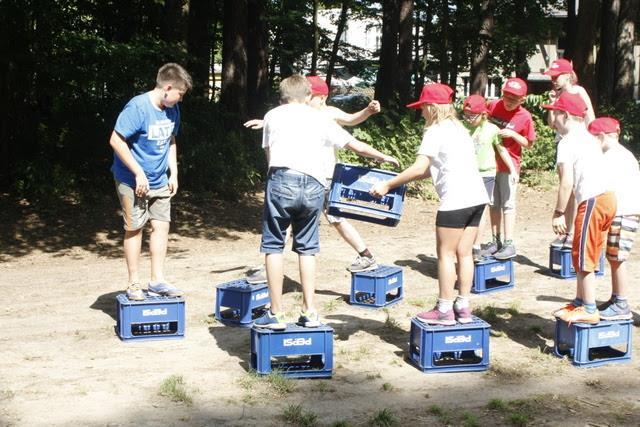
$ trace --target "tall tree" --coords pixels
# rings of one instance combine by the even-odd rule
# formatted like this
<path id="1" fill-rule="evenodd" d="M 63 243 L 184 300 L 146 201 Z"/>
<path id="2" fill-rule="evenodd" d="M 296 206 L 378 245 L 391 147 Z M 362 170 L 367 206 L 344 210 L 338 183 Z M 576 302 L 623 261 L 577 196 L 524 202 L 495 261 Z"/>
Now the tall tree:
<path id="1" fill-rule="evenodd" d="M 208 0 L 189 0 L 189 6 L 188 21 L 187 42 L 188 60 L 187 67 L 193 79 L 194 87 L 194 93 L 198 96 L 207 96 L 209 93 L 209 83 L 211 39 L 210 32 L 212 13 L 212 2 Z"/>
<path id="2" fill-rule="evenodd" d="M 620 108 L 627 102 L 633 100 L 635 59 L 634 56 L 635 34 L 635 22 L 638 16 L 639 8 L 639 2 L 636 0 L 623 0 L 621 3 L 617 32 L 615 83 L 613 94 L 614 104 Z"/>
<path id="3" fill-rule="evenodd" d="M 160 38 L 165 41 L 170 42 L 177 42 L 181 41 L 183 35 L 182 32 L 182 12 L 184 0 L 165 0 L 160 16 Z"/>
<path id="4" fill-rule="evenodd" d="M 446 84 L 449 80 L 449 66 L 450 22 L 450 17 L 449 4 L 448 0 L 441 0 L 438 16 L 440 24 L 440 30 L 441 34 L 439 51 L 440 49 L 439 59 L 440 73 L 440 81 Z"/>
<path id="5" fill-rule="evenodd" d="M 586 90 L 595 104 L 597 88 L 595 82 L 595 56 L 593 50 L 598 35 L 597 30 L 598 17 L 600 8 L 600 0 L 593 0 L 591 1 L 580 1 L 576 18 L 575 37 L 569 35 L 569 39 L 574 41 L 569 44 L 570 48 L 568 52 L 565 52 L 565 57 L 573 61 L 573 68 L 580 80 L 582 85 Z"/>
<path id="6" fill-rule="evenodd" d="M 413 0 L 401 0 L 399 7 L 399 24 L 398 47 L 398 83 L 397 88 L 400 104 L 404 105 L 409 102 L 412 97 L 411 90 L 411 79 L 413 68 L 412 53 L 413 33 L 413 20 L 414 4 Z"/>
<path id="7" fill-rule="evenodd" d="M 326 76 L 326 82 L 328 87 L 331 88 L 331 82 L 337 57 L 340 41 L 341 38 L 346 26 L 347 16 L 350 0 L 343 0 L 342 3 L 341 10 L 337 26 L 335 38 L 333 42 L 331 54 L 328 65 Z"/>
<path id="8" fill-rule="evenodd" d="M 247 0 L 224 0 L 224 15 L 222 61 L 222 73 L 221 102 L 227 111 L 238 115 L 243 118 L 247 116 L 247 27 L 248 23 L 247 14 Z"/>
<path id="9" fill-rule="evenodd" d="M 265 18 L 266 8 L 265 0 L 249 0 L 248 7 L 248 16 L 249 20 L 248 25 L 248 71 L 247 75 L 248 83 L 248 90 L 249 112 L 251 116 L 261 116 L 262 110 L 266 100 L 269 81 L 268 80 L 268 52 L 267 39 L 268 37 Z"/>
<path id="10" fill-rule="evenodd" d="M 313 0 L 313 20 L 312 24 L 313 30 L 313 48 L 310 75 L 316 75 L 317 69 L 319 45 L 319 31 L 317 19 L 318 17 L 318 5 L 319 0 Z"/>
<path id="11" fill-rule="evenodd" d="M 391 102 L 395 102 L 395 90 L 397 78 L 397 66 L 398 28 L 399 24 L 398 19 L 398 0 L 382 0 L 382 7 L 383 10 L 381 44 L 379 66 L 375 87 L 375 98 L 380 101 L 382 106 L 388 107 Z"/>
<path id="12" fill-rule="evenodd" d="M 620 9 L 620 0 L 604 0 L 602 6 L 602 17 L 600 43 L 597 60 L 597 85 L 598 103 L 601 105 L 611 105 L 613 97 L 614 82 L 615 76 L 616 42 L 618 30 L 618 24 Z"/>
<path id="13" fill-rule="evenodd" d="M 480 28 L 478 34 L 478 46 L 475 52 L 472 56 L 470 70 L 470 93 L 484 95 L 488 82 L 488 66 L 489 48 L 493 32 L 495 7 L 495 0 L 484 0 L 479 4 L 480 24 Z"/>

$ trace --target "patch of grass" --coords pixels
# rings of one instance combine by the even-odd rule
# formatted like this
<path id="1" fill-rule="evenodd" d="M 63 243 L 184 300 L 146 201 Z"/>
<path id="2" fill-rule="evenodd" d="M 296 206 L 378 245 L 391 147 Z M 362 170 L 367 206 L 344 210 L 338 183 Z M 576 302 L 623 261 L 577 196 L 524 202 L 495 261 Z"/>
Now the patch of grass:
<path id="1" fill-rule="evenodd" d="M 479 427 L 480 425 L 478 421 L 477 416 L 465 410 L 462 414 L 462 425 L 466 427 Z"/>
<path id="2" fill-rule="evenodd" d="M 249 370 L 246 374 L 238 379 L 237 382 L 241 388 L 247 391 L 250 391 L 254 389 L 256 385 L 260 378 L 255 370 Z"/>
<path id="3" fill-rule="evenodd" d="M 558 181 L 557 174 L 553 171 L 534 170 L 530 170 L 522 174 L 520 178 L 520 182 L 526 186 L 538 189 L 545 191 L 550 190 L 557 187 Z"/>
<path id="4" fill-rule="evenodd" d="M 0 401 L 9 400 L 13 399 L 15 397 L 15 393 L 12 391 L 8 389 L 4 390 L 1 390 L 0 393 Z"/>
<path id="5" fill-rule="evenodd" d="M 376 373 L 367 373 L 366 378 L 368 380 L 372 380 L 381 378 L 381 374 L 378 372 L 374 372 Z"/>
<path id="6" fill-rule="evenodd" d="M 423 309 L 427 307 L 427 304 L 425 300 L 423 299 L 409 299 L 408 302 L 409 304 L 419 308 L 423 308 Z"/>
<path id="7" fill-rule="evenodd" d="M 180 402 L 190 406 L 193 402 L 190 392 L 187 387 L 182 376 L 178 375 L 172 375 L 166 378 L 161 384 L 159 394 L 175 402 Z"/>
<path id="8" fill-rule="evenodd" d="M 218 323 L 217 319 L 216 319 L 214 314 L 208 314 L 210 315 L 203 316 L 201 320 L 201 323 L 208 325 L 214 325 Z"/>
<path id="9" fill-rule="evenodd" d="M 531 420 L 531 417 L 526 414 L 519 412 L 515 412 L 510 415 L 509 420 L 510 423 L 515 426 L 522 427 L 526 426 Z"/>
<path id="10" fill-rule="evenodd" d="M 473 314 L 481 318 L 487 322 L 492 323 L 496 322 L 498 319 L 498 313 L 497 308 L 491 305 L 479 307 L 473 310 Z"/>
<path id="11" fill-rule="evenodd" d="M 331 392 L 335 392 L 335 388 L 331 386 L 329 382 L 325 381 L 318 381 L 313 383 L 312 390 L 316 392 L 323 393 Z"/>
<path id="12" fill-rule="evenodd" d="M 282 417 L 286 423 L 297 426 L 302 427 L 309 427 L 317 425 L 317 421 L 318 415 L 310 411 L 306 410 L 300 405 L 291 405 L 287 406 L 283 412 Z"/>
<path id="13" fill-rule="evenodd" d="M 507 310 L 507 312 L 513 316 L 514 316 L 519 314 L 520 304 L 518 301 L 511 303 L 511 304 Z"/>
<path id="14" fill-rule="evenodd" d="M 349 427 L 351 426 L 348 422 L 344 420 L 339 420 L 341 421 L 337 421 L 331 424 L 331 427 Z"/>
<path id="15" fill-rule="evenodd" d="M 332 300 L 326 301 L 323 305 L 323 312 L 328 313 L 334 312 L 340 304 L 341 303 L 341 299 L 334 299 Z"/>
<path id="16" fill-rule="evenodd" d="M 401 425 L 395 413 L 387 408 L 384 408 L 376 413 L 369 421 L 369 425 L 381 427 L 391 427 Z"/>
<path id="17" fill-rule="evenodd" d="M 502 412 L 506 412 L 508 409 L 508 404 L 504 401 L 500 399 L 493 399 L 488 402 L 487 407 L 488 409 L 497 411 Z"/>
<path id="18" fill-rule="evenodd" d="M 437 405 L 433 405 L 429 407 L 428 412 L 433 415 L 439 418 L 442 424 L 447 425 L 448 425 L 452 423 L 450 412 Z"/>
<path id="19" fill-rule="evenodd" d="M 390 312 L 389 310 L 385 308 L 384 311 L 386 315 L 384 326 L 385 329 L 393 331 L 398 331 L 396 330 L 401 329 L 400 326 L 399 322 L 395 319 L 391 317 Z"/>
<path id="20" fill-rule="evenodd" d="M 488 371 L 488 375 L 492 375 L 498 379 L 503 380 L 512 381 L 520 379 L 524 376 L 524 372 L 522 369 L 507 365 L 498 361 L 492 362 Z"/>
<path id="21" fill-rule="evenodd" d="M 264 377 L 265 381 L 276 394 L 281 395 L 290 393 L 295 390 L 296 384 L 291 378 L 283 376 L 278 370 L 274 370 Z"/>
<path id="22" fill-rule="evenodd" d="M 394 390 L 394 386 L 392 384 L 388 383 L 383 383 L 381 387 L 382 390 L 388 392 L 392 391 Z"/>
<path id="23" fill-rule="evenodd" d="M 301 301 L 303 296 L 301 292 L 294 292 L 293 291 L 292 296 L 295 301 Z"/>

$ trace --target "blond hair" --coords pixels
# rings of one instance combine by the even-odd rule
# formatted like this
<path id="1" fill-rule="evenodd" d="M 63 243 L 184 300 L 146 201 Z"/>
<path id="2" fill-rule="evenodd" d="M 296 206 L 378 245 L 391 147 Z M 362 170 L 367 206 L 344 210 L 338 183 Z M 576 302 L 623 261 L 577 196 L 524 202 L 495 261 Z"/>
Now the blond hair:
<path id="1" fill-rule="evenodd" d="M 453 104 L 424 104 L 422 108 L 426 110 L 425 121 L 425 129 L 431 126 L 439 123 L 445 120 L 450 119 L 455 122 L 459 123 L 456 111 Z"/>
<path id="2" fill-rule="evenodd" d="M 186 90 L 192 89 L 193 84 L 192 79 L 188 72 L 183 67 L 176 63 L 167 63 L 160 67 L 157 74 L 156 81 L 156 87 L 161 88 L 166 85 L 169 84 L 176 87 L 180 87 Z"/>
<path id="3" fill-rule="evenodd" d="M 301 75 L 295 74 L 282 80 L 279 86 L 280 96 L 281 103 L 288 103 L 292 101 L 300 102 L 304 102 L 306 98 L 311 92 L 311 86 L 307 79 Z"/>

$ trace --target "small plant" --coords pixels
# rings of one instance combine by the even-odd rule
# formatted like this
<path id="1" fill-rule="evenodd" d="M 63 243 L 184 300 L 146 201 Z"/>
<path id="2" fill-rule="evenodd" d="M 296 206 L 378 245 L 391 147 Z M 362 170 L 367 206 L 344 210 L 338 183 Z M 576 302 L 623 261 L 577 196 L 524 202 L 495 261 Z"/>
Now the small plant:
<path id="1" fill-rule="evenodd" d="M 376 373 L 368 373 L 366 376 L 366 377 L 368 380 L 372 380 L 381 378 L 381 374 L 378 372 L 374 372 Z"/>
<path id="2" fill-rule="evenodd" d="M 513 316 L 518 315 L 520 306 L 519 302 L 513 302 L 509 307 L 507 310 L 507 312 Z"/>
<path id="3" fill-rule="evenodd" d="M 330 313 L 335 311 L 339 305 L 341 300 L 335 299 L 332 300 L 326 301 L 323 305 L 323 311 L 326 313 Z"/>
<path id="4" fill-rule="evenodd" d="M 347 421 L 343 420 L 339 420 L 341 421 L 337 421 L 332 424 L 331 423 L 331 427 L 350 427 L 350 425 Z"/>
<path id="5" fill-rule="evenodd" d="M 408 303 L 419 308 L 426 308 L 427 306 L 426 301 L 423 299 L 412 299 L 408 300 Z"/>
<path id="6" fill-rule="evenodd" d="M 477 416 L 469 412 L 465 411 L 462 414 L 462 424 L 466 427 L 477 427 L 480 425 L 478 421 Z"/>
<path id="7" fill-rule="evenodd" d="M 315 381 L 312 387 L 313 391 L 319 392 L 321 393 L 332 392 L 336 390 L 332 387 L 330 385 L 327 381 L 317 381 L 316 383 Z"/>
<path id="8" fill-rule="evenodd" d="M 218 323 L 217 318 L 216 320 L 215 315 L 211 314 L 204 316 L 203 317 L 201 321 L 203 324 L 210 325 L 214 325 Z"/>
<path id="9" fill-rule="evenodd" d="M 304 410 L 301 405 L 288 405 L 285 409 L 282 416 L 287 423 L 293 425 L 303 427 L 308 427 L 317 425 L 317 421 L 318 415 L 310 411 Z"/>
<path id="10" fill-rule="evenodd" d="M 433 405 L 429 407 L 428 412 L 432 414 L 433 415 L 440 417 L 440 416 L 444 415 L 444 409 L 437 405 Z"/>
<path id="11" fill-rule="evenodd" d="M 394 390 L 394 386 L 392 384 L 388 383 L 383 383 L 381 387 L 382 390 L 388 392 Z"/>
<path id="12" fill-rule="evenodd" d="M 265 380 L 276 394 L 281 395 L 291 393 L 295 389 L 295 385 L 294 381 L 290 378 L 283 376 L 278 370 L 274 370 L 265 377 Z"/>
<path id="13" fill-rule="evenodd" d="M 481 318 L 490 323 L 497 321 L 498 317 L 498 313 L 497 308 L 491 305 L 487 305 L 489 306 L 479 307 L 473 310 L 473 314 Z"/>
<path id="14" fill-rule="evenodd" d="M 530 416 L 527 415 L 519 412 L 515 412 L 510 415 L 509 420 L 510 423 L 515 426 L 522 427 L 526 426 L 531 420 Z"/>
<path id="15" fill-rule="evenodd" d="M 389 427 L 396 426 L 400 424 L 394 412 L 386 408 L 384 408 L 376 413 L 370 420 L 369 425 L 381 427 Z"/>
<path id="16" fill-rule="evenodd" d="M 488 409 L 497 411 L 504 412 L 508 409 L 508 407 L 507 403 L 500 399 L 491 399 L 487 405 Z"/>
<path id="17" fill-rule="evenodd" d="M 181 402 L 190 405 L 194 402 L 187 388 L 182 376 L 176 375 L 172 375 L 164 380 L 161 385 L 159 394 L 166 397 L 170 398 L 173 402 Z"/>

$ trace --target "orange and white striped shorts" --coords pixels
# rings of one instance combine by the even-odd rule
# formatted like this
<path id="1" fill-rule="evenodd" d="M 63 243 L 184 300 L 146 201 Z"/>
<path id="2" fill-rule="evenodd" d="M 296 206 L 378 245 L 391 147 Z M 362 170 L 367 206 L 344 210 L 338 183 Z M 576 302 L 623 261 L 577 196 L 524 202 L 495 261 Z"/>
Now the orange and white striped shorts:
<path id="1" fill-rule="evenodd" d="M 572 260 L 575 271 L 593 272 L 598 264 L 605 242 L 605 234 L 609 230 L 615 215 L 617 203 L 614 192 L 606 192 L 598 196 L 585 200 L 578 206 L 577 213 L 574 224 L 574 238 L 572 252 Z"/>

